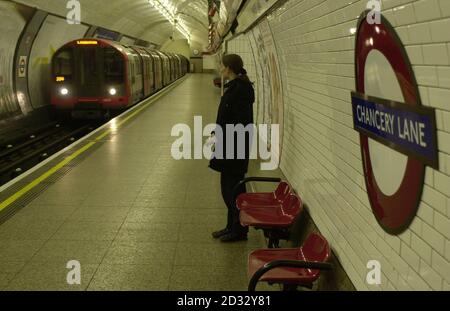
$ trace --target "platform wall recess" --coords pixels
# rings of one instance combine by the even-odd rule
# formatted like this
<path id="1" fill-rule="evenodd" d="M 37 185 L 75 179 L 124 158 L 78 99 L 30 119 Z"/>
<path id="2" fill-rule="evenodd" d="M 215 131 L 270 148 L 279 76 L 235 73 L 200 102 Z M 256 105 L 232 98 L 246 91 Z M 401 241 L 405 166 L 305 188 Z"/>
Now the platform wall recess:
<path id="1" fill-rule="evenodd" d="M 419 86 L 422 104 L 436 108 L 440 170 L 427 168 L 424 191 L 418 213 L 409 229 L 395 237 L 384 232 L 373 216 L 367 195 L 362 167 L 359 135 L 353 128 L 350 92 L 355 89 L 354 68 L 354 35 L 350 29 L 357 27 L 358 16 L 365 10 L 368 1 L 328 0 L 290 0 L 261 22 L 268 25 L 274 40 L 280 66 L 284 108 L 284 137 L 281 164 L 282 171 L 300 194 L 308 206 L 311 215 L 323 235 L 327 238 L 355 287 L 360 290 L 450 290 L 450 40 L 450 0 L 382 0 L 382 12 L 399 34 L 412 64 Z M 258 122 L 268 117 L 265 111 L 270 111 L 269 101 L 263 99 L 268 79 L 258 71 L 259 59 L 258 45 L 254 35 L 262 30 L 260 24 L 229 43 L 229 51 L 242 54 L 246 60 L 256 64 L 254 74 L 258 97 Z M 366 281 L 368 270 L 366 266 L 369 260 L 377 260 L 381 263 L 382 279 L 381 285 L 369 285 Z"/>
<path id="2" fill-rule="evenodd" d="M 14 79 L 13 74 L 17 74 L 14 69 L 14 57 L 16 48 L 16 44 L 26 23 L 26 19 L 17 8 L 15 4 L 3 1 L 0 1 L 0 28 L 2 31 L 2 39 L 0 43 L 0 120 L 17 115 L 22 113 L 14 89 L 13 83 Z"/>

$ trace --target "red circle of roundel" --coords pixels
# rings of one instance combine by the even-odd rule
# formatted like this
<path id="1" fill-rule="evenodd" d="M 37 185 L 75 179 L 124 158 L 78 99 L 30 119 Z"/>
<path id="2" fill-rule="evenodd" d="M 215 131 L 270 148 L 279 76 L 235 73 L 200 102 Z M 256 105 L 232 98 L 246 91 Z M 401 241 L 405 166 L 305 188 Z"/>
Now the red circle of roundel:
<path id="1" fill-rule="evenodd" d="M 360 134 L 360 141 L 366 185 L 371 206 L 377 221 L 384 230 L 391 234 L 396 234 L 400 233 L 408 228 L 416 214 L 423 188 L 425 171 L 425 166 L 419 160 L 408 157 L 406 169 L 401 185 L 395 194 L 388 196 L 383 193 L 377 183 L 373 171 L 369 148 L 369 139 L 366 135 Z M 401 89 L 405 103 L 409 105 L 421 106 L 420 96 L 415 77 L 409 59 L 399 38 L 395 31 L 388 21 L 383 16 L 381 24 L 368 24 L 366 14 L 360 19 L 356 38 L 355 59 L 356 88 L 359 93 L 365 94 L 365 66 L 368 54 L 375 49 L 382 53 L 393 68 Z"/>

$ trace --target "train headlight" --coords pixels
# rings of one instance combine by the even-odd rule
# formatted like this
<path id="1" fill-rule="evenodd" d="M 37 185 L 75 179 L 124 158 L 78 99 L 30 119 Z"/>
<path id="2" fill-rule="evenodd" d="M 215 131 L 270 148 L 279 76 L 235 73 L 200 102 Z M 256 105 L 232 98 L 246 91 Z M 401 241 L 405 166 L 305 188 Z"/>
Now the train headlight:
<path id="1" fill-rule="evenodd" d="M 109 90 L 109 94 L 113 96 L 117 94 L 117 90 L 114 88 L 110 88 Z"/>
<path id="2" fill-rule="evenodd" d="M 60 90 L 60 94 L 64 96 L 69 94 L 69 90 L 66 88 L 61 88 Z"/>

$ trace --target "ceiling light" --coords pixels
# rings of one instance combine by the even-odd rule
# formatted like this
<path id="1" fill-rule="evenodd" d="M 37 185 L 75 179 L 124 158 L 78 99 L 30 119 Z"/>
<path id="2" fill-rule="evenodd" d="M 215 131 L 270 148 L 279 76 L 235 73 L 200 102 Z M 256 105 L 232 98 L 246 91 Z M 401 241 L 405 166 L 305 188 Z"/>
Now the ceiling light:
<path id="1" fill-rule="evenodd" d="M 159 11 L 158 12 L 166 18 L 171 24 L 173 26 L 190 42 L 190 37 L 189 32 L 185 29 L 187 28 L 183 20 L 176 19 L 176 12 L 175 14 L 176 9 L 173 5 L 171 1 L 167 0 L 148 0 L 149 4 Z"/>

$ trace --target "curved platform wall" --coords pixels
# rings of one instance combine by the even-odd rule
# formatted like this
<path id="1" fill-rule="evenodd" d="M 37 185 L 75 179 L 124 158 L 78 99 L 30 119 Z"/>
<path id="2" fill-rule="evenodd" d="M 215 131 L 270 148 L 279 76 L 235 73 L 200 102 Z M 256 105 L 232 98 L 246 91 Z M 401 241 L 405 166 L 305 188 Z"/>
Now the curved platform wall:
<path id="1" fill-rule="evenodd" d="M 361 156 L 359 135 L 353 128 L 350 92 L 355 89 L 354 66 L 354 35 L 350 30 L 357 27 L 357 17 L 366 9 L 367 1 L 326 0 L 290 0 L 246 33 L 228 42 L 228 51 L 243 55 L 258 92 L 256 115 L 259 122 L 270 122 L 277 119 L 284 122 L 281 169 L 303 198 L 315 223 L 329 241 L 352 282 L 360 290 L 418 289 L 450 290 L 450 47 L 450 0 L 414 0 L 382 1 L 383 14 L 395 28 L 402 40 L 413 66 L 423 104 L 436 108 L 440 170 L 427 168 L 423 196 L 417 215 L 409 229 L 397 236 L 389 235 L 379 226 L 371 210 L 365 184 Z M 382 274 L 381 285 L 370 285 L 365 281 L 369 270 L 366 265 L 372 259 L 380 261 Z M 277 78 L 282 82 L 281 86 L 272 84 Z M 281 100 L 283 106 L 278 106 L 273 100 Z"/>
<path id="2" fill-rule="evenodd" d="M 4 1 L 0 1 L 0 28 L 2 31 L 2 40 L 0 44 L 0 120 L 23 113 L 16 98 L 14 87 L 14 78 L 13 74 L 14 70 L 14 57 L 17 43 L 26 24 L 27 18 L 18 8 L 16 4 Z"/>

